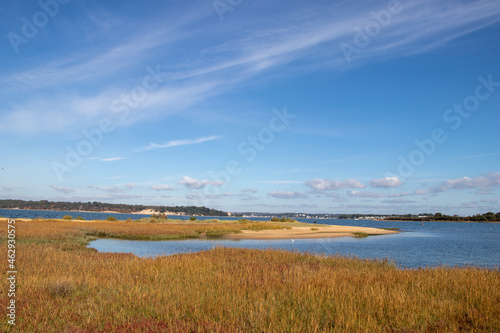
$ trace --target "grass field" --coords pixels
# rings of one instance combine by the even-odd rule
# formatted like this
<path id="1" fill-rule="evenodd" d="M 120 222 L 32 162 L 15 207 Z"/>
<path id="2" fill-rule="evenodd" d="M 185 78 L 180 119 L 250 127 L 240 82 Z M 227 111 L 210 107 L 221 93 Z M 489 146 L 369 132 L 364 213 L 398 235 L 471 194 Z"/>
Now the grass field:
<path id="1" fill-rule="evenodd" d="M 16 267 L 18 271 L 17 298 L 17 325 L 13 328 L 6 323 L 6 315 L 2 316 L 0 330 L 17 332 L 462 332 L 500 332 L 500 271 L 472 268 L 439 268 L 416 270 L 401 270 L 384 261 L 372 261 L 341 257 L 327 257 L 272 250 L 254 250 L 230 248 L 217 248 L 199 253 L 168 256 L 151 259 L 142 259 L 129 254 L 104 254 L 85 247 L 88 241 L 100 235 L 132 239 L 178 239 L 208 235 L 212 231 L 214 236 L 251 228 L 282 228 L 288 224 L 257 222 L 185 222 L 151 223 L 94 221 L 89 222 L 37 220 L 27 221 L 16 220 Z M 1 270 L 7 272 L 7 220 L 0 219 L 1 237 L 0 254 Z M 0 300 L 5 314 L 7 301 L 7 280 L 3 279 Z"/>

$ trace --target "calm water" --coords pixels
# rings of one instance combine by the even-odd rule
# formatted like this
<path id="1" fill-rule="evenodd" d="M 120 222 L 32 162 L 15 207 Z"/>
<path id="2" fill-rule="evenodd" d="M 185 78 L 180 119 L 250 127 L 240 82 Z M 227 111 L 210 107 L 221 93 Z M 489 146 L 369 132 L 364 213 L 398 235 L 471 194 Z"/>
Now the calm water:
<path id="1" fill-rule="evenodd" d="M 210 249 L 217 246 L 225 246 L 249 248 L 271 248 L 305 252 L 349 255 L 365 258 L 373 258 L 388 259 L 395 262 L 399 267 L 412 268 L 441 265 L 456 266 L 472 265 L 499 269 L 500 265 L 500 223 L 426 223 L 422 226 L 419 222 L 407 222 L 355 220 L 316 220 L 319 224 L 346 225 L 388 228 L 400 228 L 402 232 L 396 235 L 373 236 L 365 238 L 306 239 L 286 240 L 193 240 L 171 241 L 134 241 L 107 239 L 101 239 L 91 242 L 89 246 L 101 252 L 119 252 L 132 253 L 144 257 L 193 252 Z M 104 219 L 108 216 L 112 215 L 120 219 L 147 217 L 149 215 L 39 211 L 17 210 L 0 210 L 0 216 L 14 218 L 27 217 L 60 218 L 65 215 L 81 216 L 87 219 Z M 313 220 L 301 219 L 299 221 L 312 223 Z"/>
<path id="2" fill-rule="evenodd" d="M 0 216 L 10 218 L 38 218 L 36 217 L 51 219 L 61 219 L 64 215 L 69 215 L 74 218 L 79 216 L 87 220 L 96 220 L 100 219 L 105 220 L 109 216 L 113 216 L 120 220 L 125 220 L 129 218 L 135 220 L 152 216 L 149 214 L 137 214 L 115 213 L 103 213 L 85 212 L 63 211 L 28 210 L 20 210 L 0 209 Z M 169 216 L 174 219 L 189 220 L 190 216 Z M 214 219 L 214 217 L 196 217 L 200 220 L 209 219 Z M 217 217 L 217 219 L 233 219 L 231 218 Z"/>
<path id="3" fill-rule="evenodd" d="M 95 213 L 80 212 L 60 211 L 31 210 L 21 210 L 0 209 L 0 216 L 10 218 L 35 218 L 58 219 L 62 219 L 64 215 L 69 215 L 74 218 L 78 216 L 82 217 L 86 220 L 101 219 L 105 219 L 109 216 L 114 216 L 118 219 L 125 220 L 129 218 L 134 219 L 139 219 L 145 217 L 150 217 L 150 215 L 136 214 Z"/>
<path id="4" fill-rule="evenodd" d="M 101 252 L 116 252 L 133 253 L 139 256 L 148 257 L 194 252 L 210 249 L 217 246 L 223 246 L 264 249 L 269 248 L 306 252 L 349 255 L 364 258 L 372 258 L 389 259 L 402 268 L 412 268 L 443 265 L 452 266 L 462 266 L 471 265 L 498 269 L 500 265 L 500 224 L 460 223 L 426 223 L 422 226 L 417 222 L 388 222 L 341 220 L 318 220 L 318 223 L 344 225 L 351 225 L 377 227 L 395 227 L 400 228 L 402 232 L 396 235 L 386 235 L 361 238 L 297 239 L 293 242 L 289 240 L 195 240 L 169 241 L 130 241 L 124 240 L 102 239 L 91 242 L 90 246 Z M 304 222 L 313 222 L 310 220 L 300 220 Z"/>

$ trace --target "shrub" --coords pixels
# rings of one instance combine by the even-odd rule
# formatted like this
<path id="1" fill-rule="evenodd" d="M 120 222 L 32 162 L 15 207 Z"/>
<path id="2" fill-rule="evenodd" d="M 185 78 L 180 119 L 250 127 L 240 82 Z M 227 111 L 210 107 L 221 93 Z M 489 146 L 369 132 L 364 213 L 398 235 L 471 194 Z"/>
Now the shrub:
<path id="1" fill-rule="evenodd" d="M 309 230 L 320 230 L 317 228 L 312 228 Z"/>
<path id="2" fill-rule="evenodd" d="M 190 221 L 195 221 L 198 219 L 194 216 L 192 216 L 191 218 L 190 216 Z"/>
<path id="3" fill-rule="evenodd" d="M 74 219 L 77 220 L 85 220 L 83 217 L 79 216 L 78 216 Z"/>
<path id="4" fill-rule="evenodd" d="M 108 216 L 107 219 L 109 221 L 117 221 L 117 218 L 113 216 Z"/>
<path id="5" fill-rule="evenodd" d="M 281 221 L 278 217 L 274 217 L 270 219 L 272 220 L 270 221 L 276 222 L 280 222 Z"/>
<path id="6" fill-rule="evenodd" d="M 63 219 L 68 220 L 72 220 L 73 219 L 72 216 L 68 215 L 63 216 Z"/>
<path id="7" fill-rule="evenodd" d="M 168 219 L 168 216 L 164 213 L 154 213 L 156 214 L 152 214 L 151 217 L 151 218 L 162 219 Z"/>

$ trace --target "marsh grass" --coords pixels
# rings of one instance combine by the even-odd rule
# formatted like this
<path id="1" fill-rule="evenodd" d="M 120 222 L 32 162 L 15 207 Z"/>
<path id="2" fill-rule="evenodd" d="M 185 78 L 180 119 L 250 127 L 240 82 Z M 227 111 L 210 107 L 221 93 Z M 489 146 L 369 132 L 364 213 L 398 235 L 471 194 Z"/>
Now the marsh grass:
<path id="1" fill-rule="evenodd" d="M 46 292 L 52 297 L 63 297 L 70 296 L 74 289 L 74 288 L 70 282 L 66 281 L 59 281 L 52 283 L 48 284 L 46 288 Z"/>
<path id="2" fill-rule="evenodd" d="M 31 332 L 462 332 L 498 332 L 500 328 L 500 271 L 472 267 L 460 268 L 439 267 L 416 270 L 400 270 L 387 261 L 367 260 L 337 256 L 332 257 L 273 250 L 255 250 L 219 247 L 206 251 L 145 259 L 128 254 L 99 253 L 85 246 L 91 238 L 87 232 L 103 232 L 115 235 L 175 235 L 181 232 L 198 234 L 198 230 L 218 231 L 216 224 L 206 230 L 197 222 L 192 224 L 89 221 L 82 222 L 50 220 L 26 221 L 16 220 L 17 242 L 16 262 L 19 280 L 17 294 L 17 325 L 13 328 L 7 325 L 4 314 L 0 322 L 0 331 Z M 0 255 L 6 259 L 6 219 L 0 221 L 1 234 Z M 0 304 L 7 305 L 7 284 L 4 278 L 1 283 Z M 237 223 L 226 223 L 225 227 L 240 230 Z M 7 260 L 0 262 L 1 271 L 7 272 Z"/>

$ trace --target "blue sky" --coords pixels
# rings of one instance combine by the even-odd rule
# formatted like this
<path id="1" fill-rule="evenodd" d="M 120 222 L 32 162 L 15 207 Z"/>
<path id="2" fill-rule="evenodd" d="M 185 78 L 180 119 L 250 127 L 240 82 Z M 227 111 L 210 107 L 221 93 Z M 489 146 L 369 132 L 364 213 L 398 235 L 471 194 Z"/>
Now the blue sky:
<path id="1" fill-rule="evenodd" d="M 45 0 L 1 3 L 0 10 L 2 31 L 0 93 L 0 197 L 30 200 L 83 201 L 161 205 L 201 205 L 233 212 L 246 211 L 330 213 L 406 213 L 439 212 L 464 215 L 500 210 L 500 114 L 500 3 L 496 1 L 286 1 L 237 0 L 120 2 L 116 1 Z"/>

